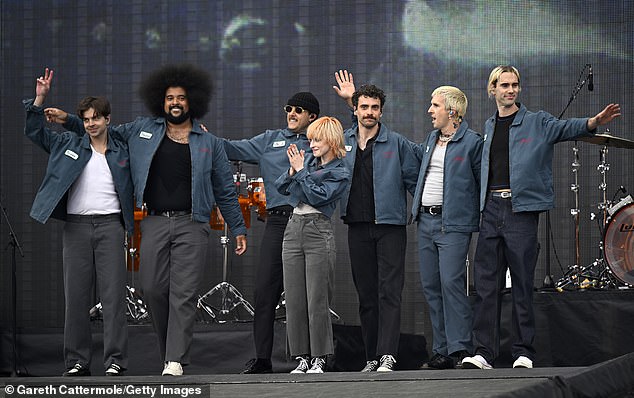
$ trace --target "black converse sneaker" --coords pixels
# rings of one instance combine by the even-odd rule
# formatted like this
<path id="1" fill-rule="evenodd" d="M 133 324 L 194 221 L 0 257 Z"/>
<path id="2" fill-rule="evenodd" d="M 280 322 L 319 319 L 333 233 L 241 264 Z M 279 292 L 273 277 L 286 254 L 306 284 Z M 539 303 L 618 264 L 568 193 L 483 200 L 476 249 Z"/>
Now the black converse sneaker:
<path id="1" fill-rule="evenodd" d="M 121 366 L 115 363 L 112 363 L 105 372 L 106 376 L 119 376 L 123 375 L 124 372 Z"/>
<path id="2" fill-rule="evenodd" d="M 293 370 L 289 373 L 293 374 L 296 374 L 305 373 L 310 369 L 309 362 L 309 357 L 307 356 L 297 356 L 296 358 L 299 362 L 298 366 Z"/>
<path id="3" fill-rule="evenodd" d="M 91 374 L 89 368 L 87 368 L 78 363 L 71 368 L 62 374 L 63 377 L 71 377 L 90 376 Z"/>
<path id="4" fill-rule="evenodd" d="M 324 373 L 326 369 L 326 361 L 325 357 L 316 357 L 312 359 L 311 364 L 311 368 L 305 373 Z"/>

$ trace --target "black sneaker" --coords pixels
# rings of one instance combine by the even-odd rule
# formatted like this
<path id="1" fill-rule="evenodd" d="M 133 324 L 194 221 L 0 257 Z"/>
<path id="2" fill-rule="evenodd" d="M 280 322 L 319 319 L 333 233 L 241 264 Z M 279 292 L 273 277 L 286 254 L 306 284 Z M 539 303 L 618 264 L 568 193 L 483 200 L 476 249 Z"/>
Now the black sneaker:
<path id="1" fill-rule="evenodd" d="M 311 364 L 311 368 L 306 371 L 306 373 L 324 373 L 326 370 L 326 358 L 327 357 L 324 356 L 320 357 L 316 357 L 312 359 Z"/>
<path id="2" fill-rule="evenodd" d="M 299 361 L 298 365 L 295 369 L 290 372 L 292 374 L 305 374 L 310 368 L 309 361 L 309 357 L 307 356 L 297 356 L 295 360 Z"/>
<path id="3" fill-rule="evenodd" d="M 71 368 L 62 374 L 63 377 L 73 377 L 88 376 L 92 375 L 89 369 L 85 367 L 78 363 Z"/>
<path id="4" fill-rule="evenodd" d="M 453 353 L 449 356 L 454 360 L 455 368 L 461 369 L 462 367 L 462 362 L 464 358 L 472 356 L 469 352 L 465 350 L 461 350 Z"/>
<path id="5" fill-rule="evenodd" d="M 372 372 L 376 371 L 379 366 L 379 364 L 378 360 L 372 360 L 366 362 L 366 366 L 360 371 L 363 372 Z"/>
<path id="6" fill-rule="evenodd" d="M 433 369 L 437 370 L 450 369 L 454 369 L 454 360 L 451 358 L 437 353 L 427 362 L 423 363 L 420 369 Z"/>
<path id="7" fill-rule="evenodd" d="M 240 374 L 253 374 L 272 373 L 272 364 L 270 359 L 254 358 L 246 363 L 246 368 Z"/>
<path id="8" fill-rule="evenodd" d="M 119 365 L 115 363 L 114 363 L 109 366 L 105 372 L 106 376 L 121 376 L 125 373 L 124 372 L 123 368 Z"/>

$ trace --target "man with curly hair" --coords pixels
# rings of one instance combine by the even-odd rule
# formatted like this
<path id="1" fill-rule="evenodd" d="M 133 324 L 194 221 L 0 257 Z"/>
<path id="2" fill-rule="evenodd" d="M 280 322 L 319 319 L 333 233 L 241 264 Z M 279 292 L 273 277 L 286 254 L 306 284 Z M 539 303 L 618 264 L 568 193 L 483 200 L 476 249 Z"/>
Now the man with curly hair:
<path id="1" fill-rule="evenodd" d="M 196 296 L 203 273 L 210 230 L 209 222 L 214 203 L 218 205 L 232 232 L 236 237 L 236 254 L 241 255 L 246 251 L 246 229 L 234 187 L 232 171 L 221 140 L 212 134 L 202 130 L 197 119 L 206 114 L 212 91 L 210 76 L 204 71 L 191 65 L 168 65 L 154 72 L 142 82 L 139 94 L 154 117 L 141 117 L 130 123 L 114 127 L 113 133 L 129 144 L 131 169 L 137 206 L 146 205 L 148 216 L 141 221 L 140 272 L 139 279 L 143 292 L 143 296 L 150 308 L 154 329 L 158 335 L 160 352 L 164 362 L 163 375 L 179 376 L 183 374 L 182 366 L 189 363 L 189 349 L 192 341 L 196 307 Z M 77 131 L 81 128 L 76 117 L 66 117 L 65 113 L 50 108 L 47 113 L 54 121 L 64 121 L 67 128 Z"/>
<path id="2" fill-rule="evenodd" d="M 334 74 L 339 86 L 332 86 L 353 111 L 357 121 L 345 134 L 346 156 L 344 160 L 352 175 L 351 182 L 342 196 L 340 211 L 341 217 L 348 228 L 348 243 L 353 279 L 359 298 L 359 314 L 367 364 L 361 372 L 379 371 L 386 372 L 395 370 L 400 336 L 401 295 L 404 284 L 407 212 L 407 192 L 414 193 L 420 165 L 411 141 L 388 128 L 381 120 L 386 98 L 385 93 L 374 85 L 364 85 L 355 90 L 352 73 L 342 70 Z"/>

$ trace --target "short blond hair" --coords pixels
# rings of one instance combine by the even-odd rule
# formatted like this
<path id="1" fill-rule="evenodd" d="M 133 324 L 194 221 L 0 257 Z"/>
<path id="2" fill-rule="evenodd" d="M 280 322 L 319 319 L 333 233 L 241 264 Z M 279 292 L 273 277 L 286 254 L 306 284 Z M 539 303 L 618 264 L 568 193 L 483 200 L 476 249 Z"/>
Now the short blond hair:
<path id="1" fill-rule="evenodd" d="M 506 65 L 499 65 L 491 71 L 488 82 L 487 91 L 489 99 L 493 97 L 493 92 L 497 85 L 497 83 L 502 73 L 506 73 L 507 72 L 512 73 L 516 76 L 518 80 L 518 85 L 520 82 L 520 74 L 518 70 L 514 66 Z M 519 91 L 521 91 L 521 84 L 519 87 Z"/>
<path id="2" fill-rule="evenodd" d="M 309 140 L 313 138 L 327 143 L 337 158 L 342 159 L 345 155 L 345 149 L 342 124 L 336 118 L 328 116 L 322 116 L 310 124 L 307 130 L 307 137 Z"/>
<path id="3" fill-rule="evenodd" d="M 459 122 L 461 122 L 466 112 L 468 105 L 468 101 L 466 95 L 461 90 L 456 87 L 450 86 L 440 86 L 433 91 L 431 95 L 432 97 L 437 96 L 442 96 L 444 99 L 446 111 L 454 111 L 456 114 L 452 116 Z"/>

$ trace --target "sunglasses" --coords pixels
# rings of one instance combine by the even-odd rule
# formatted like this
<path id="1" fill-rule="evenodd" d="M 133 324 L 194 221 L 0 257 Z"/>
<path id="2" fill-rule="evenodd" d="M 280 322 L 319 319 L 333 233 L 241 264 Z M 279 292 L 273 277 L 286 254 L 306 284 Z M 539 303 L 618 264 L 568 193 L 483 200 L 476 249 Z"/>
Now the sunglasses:
<path id="1" fill-rule="evenodd" d="M 295 106 L 287 105 L 282 108 L 286 111 L 284 112 L 291 113 L 295 108 L 295 112 L 298 114 L 301 114 L 305 109 L 299 106 Z"/>

